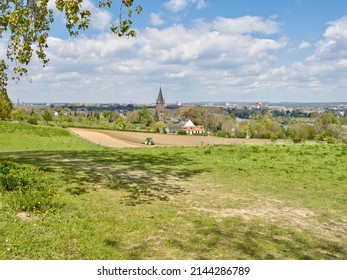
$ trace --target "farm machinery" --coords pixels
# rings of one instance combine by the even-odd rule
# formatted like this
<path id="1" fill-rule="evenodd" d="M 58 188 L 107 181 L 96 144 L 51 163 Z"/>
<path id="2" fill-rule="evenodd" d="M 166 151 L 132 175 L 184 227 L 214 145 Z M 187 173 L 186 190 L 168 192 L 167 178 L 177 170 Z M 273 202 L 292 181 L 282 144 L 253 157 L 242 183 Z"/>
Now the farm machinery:
<path id="1" fill-rule="evenodd" d="M 146 138 L 144 142 L 145 145 L 154 145 L 154 142 L 152 138 Z"/>

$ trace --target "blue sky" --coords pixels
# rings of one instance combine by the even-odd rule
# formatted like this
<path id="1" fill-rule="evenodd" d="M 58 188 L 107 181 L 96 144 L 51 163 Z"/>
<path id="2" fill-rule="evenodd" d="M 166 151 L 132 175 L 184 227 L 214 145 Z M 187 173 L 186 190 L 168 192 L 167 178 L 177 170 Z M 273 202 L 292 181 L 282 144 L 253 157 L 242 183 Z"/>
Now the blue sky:
<path id="1" fill-rule="evenodd" d="M 29 67 L 30 72 L 27 78 L 16 84 L 10 81 L 9 94 L 12 100 L 19 99 L 26 102 L 106 102 L 123 103 L 154 102 L 161 84 L 166 102 L 220 101 L 277 102 L 347 102 L 347 1 L 335 0 L 161 0 L 136 1 L 144 8 L 142 15 L 134 17 L 135 26 L 139 35 L 134 39 L 117 38 L 110 33 L 109 25 L 117 19 L 113 11 L 97 9 L 97 1 L 87 0 L 85 4 L 93 13 L 93 22 L 90 30 L 75 38 L 69 38 L 63 24 L 65 19 L 58 14 L 50 35 L 48 55 L 50 59 L 49 67 L 43 69 L 38 61 L 34 60 Z M 0 55 L 4 54 L 5 40 L 0 45 Z M 119 1 L 114 1 L 117 8 Z"/>

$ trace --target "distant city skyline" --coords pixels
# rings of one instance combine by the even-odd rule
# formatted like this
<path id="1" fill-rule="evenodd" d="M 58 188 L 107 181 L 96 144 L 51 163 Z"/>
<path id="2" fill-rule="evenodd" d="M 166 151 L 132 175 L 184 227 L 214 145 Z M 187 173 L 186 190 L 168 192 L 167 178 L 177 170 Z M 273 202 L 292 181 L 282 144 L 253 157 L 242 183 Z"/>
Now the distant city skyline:
<path id="1" fill-rule="evenodd" d="M 166 103 L 210 102 L 347 102 L 347 1 L 331 0 L 271 0 L 267 1 L 247 0 L 240 1 L 214 0 L 164 0 L 139 1 L 145 11 L 134 19 L 138 35 L 133 39 L 119 38 L 111 34 L 108 26 L 118 18 L 108 10 L 97 9 L 98 1 L 86 0 L 84 4 L 94 14 L 91 29 L 75 38 L 69 38 L 64 27 L 64 19 L 59 15 L 53 25 L 49 40 L 48 56 L 50 60 L 49 66 L 44 69 L 35 58 L 29 66 L 29 76 L 16 83 L 10 80 L 8 88 L 9 96 L 13 101 L 59 103 L 154 103 L 161 85 Z M 0 55 L 5 56 L 6 34 L 0 43 Z M 52 8 L 54 1 L 49 1 Z"/>

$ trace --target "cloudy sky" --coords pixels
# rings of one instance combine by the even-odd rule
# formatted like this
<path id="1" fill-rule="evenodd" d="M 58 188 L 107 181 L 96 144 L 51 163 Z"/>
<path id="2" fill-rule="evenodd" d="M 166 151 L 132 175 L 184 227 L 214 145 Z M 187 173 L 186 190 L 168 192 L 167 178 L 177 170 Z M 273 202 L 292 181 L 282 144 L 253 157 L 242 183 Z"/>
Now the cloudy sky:
<path id="1" fill-rule="evenodd" d="M 100 10 L 97 6 L 98 1 L 86 0 L 85 5 L 93 12 L 93 22 L 90 30 L 75 38 L 69 38 L 64 27 L 64 19 L 58 13 L 50 35 L 48 55 L 50 59 L 49 67 L 43 69 L 39 62 L 33 60 L 28 77 L 18 83 L 10 82 L 9 89 L 9 97 L 15 101 L 19 99 L 26 102 L 101 102 L 124 103 L 154 102 L 161 84 L 165 99 L 168 103 L 202 101 L 324 102 L 347 101 L 347 1 L 337 0 L 159 0 L 136 1 L 144 8 L 142 15 L 133 17 L 138 35 L 133 39 L 118 38 L 110 33 L 109 26 L 118 18 L 109 10 Z M 3 39 L 0 45 L 0 54 L 4 54 L 3 49 L 6 43 Z"/>

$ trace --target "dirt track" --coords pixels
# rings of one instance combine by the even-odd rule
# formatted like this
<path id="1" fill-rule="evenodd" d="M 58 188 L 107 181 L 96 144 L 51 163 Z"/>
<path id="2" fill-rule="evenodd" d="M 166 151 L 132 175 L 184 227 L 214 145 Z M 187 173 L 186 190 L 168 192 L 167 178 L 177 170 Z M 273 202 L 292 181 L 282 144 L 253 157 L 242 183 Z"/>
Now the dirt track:
<path id="1" fill-rule="evenodd" d="M 189 135 L 185 136 L 179 135 L 171 135 L 147 133 L 117 131 L 75 128 L 74 128 L 70 128 L 70 130 L 82 138 L 99 145 L 116 148 L 133 147 L 149 147 L 142 144 L 147 137 L 153 138 L 156 146 L 198 146 L 207 145 L 230 144 L 270 144 L 271 140 L 255 139 L 244 139 L 224 138 L 209 136 L 193 136 Z M 278 143 L 285 143 L 279 140 Z"/>

